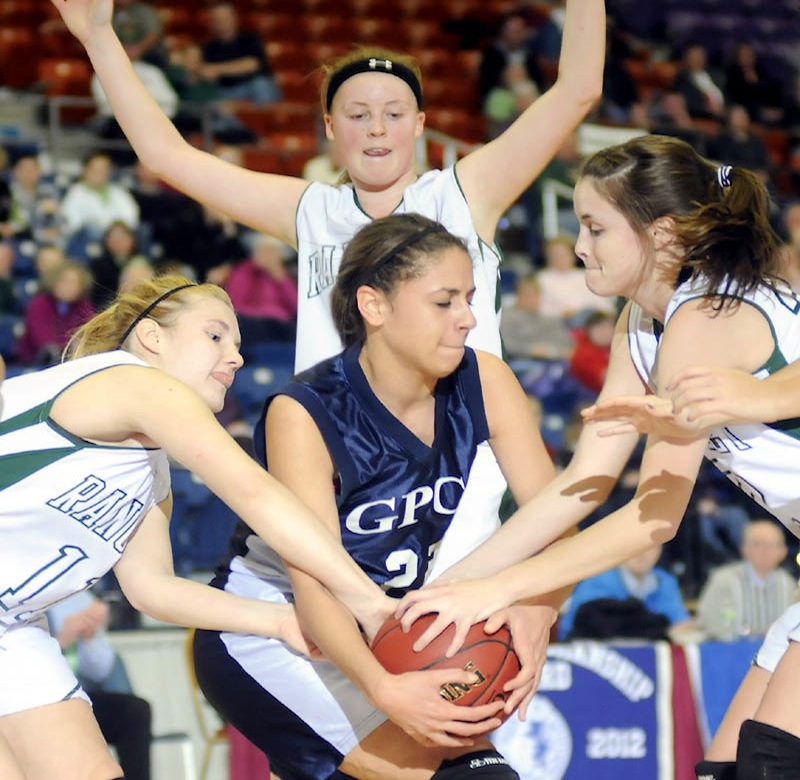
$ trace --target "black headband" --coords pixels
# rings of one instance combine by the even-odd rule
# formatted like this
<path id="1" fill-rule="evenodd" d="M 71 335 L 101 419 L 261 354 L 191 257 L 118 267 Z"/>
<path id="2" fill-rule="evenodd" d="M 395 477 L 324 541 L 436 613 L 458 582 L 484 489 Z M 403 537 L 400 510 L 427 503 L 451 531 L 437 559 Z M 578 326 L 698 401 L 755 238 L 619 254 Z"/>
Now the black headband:
<path id="1" fill-rule="evenodd" d="M 406 249 L 420 241 L 427 236 L 434 233 L 446 233 L 448 230 L 438 223 L 424 228 L 408 236 L 381 256 L 371 267 L 364 272 L 363 279 L 359 284 L 369 284 L 369 280 L 374 278 L 381 269 L 385 266 L 393 259 L 400 255 Z"/>
<path id="2" fill-rule="evenodd" d="M 373 58 L 363 58 L 351 63 L 334 73 L 329 82 L 326 94 L 326 111 L 330 112 L 332 101 L 336 93 L 343 83 L 354 75 L 373 72 L 384 73 L 398 77 L 410 87 L 415 96 L 418 108 L 422 109 L 422 91 L 420 83 L 413 70 L 403 64 L 387 59 Z"/>
<path id="3" fill-rule="evenodd" d="M 117 347 L 121 347 L 130 335 L 137 324 L 148 316 L 154 309 L 158 305 L 167 298 L 181 290 L 198 285 L 192 283 L 178 286 L 167 291 L 158 297 L 133 319 L 121 338 L 118 342 Z"/>

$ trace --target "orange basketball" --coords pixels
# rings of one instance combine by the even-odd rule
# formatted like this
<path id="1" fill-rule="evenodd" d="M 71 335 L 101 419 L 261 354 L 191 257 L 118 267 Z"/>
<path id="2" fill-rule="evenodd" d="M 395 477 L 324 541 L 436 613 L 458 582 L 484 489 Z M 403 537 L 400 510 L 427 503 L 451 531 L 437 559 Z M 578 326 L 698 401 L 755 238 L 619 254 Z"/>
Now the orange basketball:
<path id="1" fill-rule="evenodd" d="M 439 693 L 444 699 L 463 706 L 475 706 L 508 698 L 502 687 L 520 671 L 520 663 L 512 645 L 512 637 L 506 625 L 491 635 L 484 632 L 485 620 L 472 625 L 462 646 L 452 658 L 446 658 L 445 653 L 452 640 L 455 630 L 452 624 L 421 651 L 416 653 L 412 648 L 416 640 L 435 619 L 435 613 L 421 617 L 413 623 L 408 633 L 404 633 L 399 620 L 392 616 L 384 622 L 372 643 L 372 651 L 387 671 L 397 674 L 402 672 L 428 670 L 440 668 L 457 668 L 469 670 L 478 676 L 479 680 L 471 685 L 456 683 L 444 685 Z"/>

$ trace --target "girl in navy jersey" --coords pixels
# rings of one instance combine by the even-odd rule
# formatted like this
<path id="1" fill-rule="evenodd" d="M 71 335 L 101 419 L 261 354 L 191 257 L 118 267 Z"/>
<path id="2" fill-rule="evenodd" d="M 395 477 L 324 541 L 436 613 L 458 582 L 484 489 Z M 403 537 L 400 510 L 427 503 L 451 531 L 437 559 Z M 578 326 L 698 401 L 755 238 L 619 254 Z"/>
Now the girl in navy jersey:
<path id="1" fill-rule="evenodd" d="M 280 394 L 268 400 L 255 447 L 271 471 L 326 521 L 353 559 L 391 595 L 399 596 L 423 584 L 461 499 L 479 444 L 489 442 L 518 501 L 527 500 L 555 475 L 529 402 L 509 368 L 499 358 L 464 346 L 475 319 L 471 305 L 476 287 L 465 243 L 431 220 L 410 214 L 385 217 L 360 230 L 347 246 L 332 297 L 332 313 L 346 350 L 298 375 Z M 422 780 L 466 777 L 470 762 L 481 759 L 495 774 L 472 772 L 469 777 L 517 778 L 481 735 L 497 723 L 495 703 L 469 711 L 440 699 L 438 689 L 452 671 L 390 675 L 376 662 L 352 618 L 322 588 L 242 527 L 235 534 L 231 558 L 214 582 L 229 592 L 295 604 L 301 623 L 329 660 L 317 661 L 300 657 L 282 642 L 223 632 L 198 632 L 195 641 L 195 666 L 203 690 L 222 715 L 265 751 L 280 778 L 353 778 Z M 510 621 L 525 665 L 506 708 L 510 710 L 531 695 L 531 677 L 541 665 L 559 593 L 534 606 L 522 607 L 495 618 Z"/>
<path id="2" fill-rule="evenodd" d="M 216 286 L 195 284 L 180 276 L 146 281 L 80 328 L 67 346 L 69 359 L 57 366 L 7 379 L 0 386 L 0 733 L 0 776 L 5 780 L 44 778 L 107 780 L 122 775 L 103 740 L 86 697 L 48 628 L 45 611 L 57 602 L 90 586 L 112 568 L 127 598 L 137 609 L 167 622 L 280 637 L 298 652 L 309 652 L 290 606 L 242 598 L 174 575 L 168 529 L 171 502 L 168 454 L 198 475 L 262 536 L 306 571 L 319 575 L 359 618 L 367 634 L 373 636 L 392 604 L 342 549 L 339 543 L 295 496 L 254 462 L 214 419 L 241 363 L 236 317 L 226 293 Z"/>
<path id="3" fill-rule="evenodd" d="M 779 244 L 769 222 L 769 197 L 763 184 L 749 170 L 714 165 L 678 139 L 647 136 L 598 152 L 585 163 L 575 191 L 575 209 L 581 223 L 577 252 L 587 268 L 586 282 L 595 293 L 629 298 L 618 322 L 610 364 L 598 405 L 590 410 L 574 456 L 565 470 L 477 551 L 456 565 L 446 576 L 453 584 L 427 587 L 407 596 L 405 621 L 427 611 L 440 612 L 428 637 L 452 621 L 459 623 L 458 642 L 465 626 L 503 606 L 615 567 L 629 557 L 673 537 L 683 517 L 703 456 L 796 535 L 800 535 L 800 491 L 797 487 L 800 437 L 790 401 L 763 414 L 763 399 L 790 384 L 800 353 L 800 300 L 781 276 Z M 756 658 L 763 698 L 737 712 L 741 726 L 735 770 L 730 761 L 714 761 L 697 767 L 702 778 L 794 778 L 800 770 L 800 718 L 793 693 L 800 689 L 800 608 L 784 613 Z M 528 556 L 601 505 L 637 442 L 636 422 L 647 416 L 647 409 L 667 407 L 679 396 L 714 426 L 711 431 L 677 432 L 682 421 L 651 414 L 637 491 L 631 501 L 573 537 L 527 560 Z M 753 376 L 739 386 L 763 380 L 760 416 L 775 422 L 765 424 L 746 419 L 759 405 L 745 400 L 746 412 L 720 415 L 721 406 L 703 406 L 703 389 L 722 369 L 729 383 L 735 370 Z M 698 365 L 714 366 L 714 372 L 691 369 Z M 460 584 L 457 579 L 488 576 Z"/>

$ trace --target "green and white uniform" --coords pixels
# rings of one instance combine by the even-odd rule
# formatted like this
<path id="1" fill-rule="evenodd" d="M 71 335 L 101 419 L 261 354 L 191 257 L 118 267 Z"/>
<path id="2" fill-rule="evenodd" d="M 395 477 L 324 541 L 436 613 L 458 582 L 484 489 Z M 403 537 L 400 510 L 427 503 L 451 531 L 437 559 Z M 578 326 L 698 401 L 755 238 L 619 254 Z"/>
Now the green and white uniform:
<path id="1" fill-rule="evenodd" d="M 298 247 L 298 304 L 295 370 L 299 372 L 341 352 L 343 346 L 333 323 L 330 310 L 330 294 L 336 278 L 345 246 L 359 229 L 373 221 L 360 205 L 351 184 L 332 186 L 316 182 L 309 185 L 300 200 L 296 220 Z M 500 252 L 496 245 L 489 246 L 478 237 L 454 166 L 443 170 L 429 170 L 407 187 L 394 213 L 417 213 L 439 222 L 452 233 L 466 242 L 473 266 L 475 289 L 472 307 L 477 323 L 467 338 L 467 346 L 501 356 L 499 278 Z M 488 443 L 479 447 L 459 509 L 446 535 L 429 578 L 433 578 L 473 549 L 499 527 L 498 511 L 506 483 Z"/>
<path id="2" fill-rule="evenodd" d="M 55 603 L 92 585 L 117 563 L 129 539 L 149 510 L 168 496 L 170 483 L 167 456 L 161 449 L 98 445 L 80 438 L 61 428 L 50 417 L 50 411 L 59 394 L 92 373 L 122 364 L 147 365 L 128 353 L 119 350 L 86 357 L 6 380 L 1 388 L 3 402 L 0 414 L 0 626 L 0 715 L 80 695 L 76 681 L 63 660 L 57 643 L 49 638 L 44 611 Z"/>
<path id="3" fill-rule="evenodd" d="M 767 424 L 759 423 L 727 426 L 712 430 L 704 456 L 749 497 L 774 516 L 796 536 L 800 537 L 800 418 Z M 762 286 L 743 296 L 743 304 L 755 307 L 768 322 L 773 338 L 773 349 L 768 361 L 752 374 L 757 378 L 763 379 L 800 358 L 800 301 L 795 293 L 784 285 L 777 289 Z M 629 345 L 633 361 L 643 380 L 654 390 L 651 376 L 658 349 L 658 340 L 653 328 L 653 320 L 633 303 L 628 326 Z M 790 641 L 800 641 L 800 603 L 789 607 L 770 629 L 754 661 L 761 667 L 773 672 Z M 684 303 L 702 296 L 705 279 L 683 283 L 676 291 L 667 308 L 665 327 L 678 308 Z"/>
<path id="4" fill-rule="evenodd" d="M 332 321 L 330 309 L 330 294 L 336 278 L 345 246 L 359 229 L 373 221 L 362 209 L 352 186 L 348 184 L 333 186 L 315 182 L 308 186 L 299 203 L 296 222 L 298 247 L 298 313 L 295 370 L 299 372 L 341 352 L 343 347 Z M 484 243 L 477 235 L 467 203 L 458 181 L 455 168 L 428 171 L 407 187 L 394 213 L 417 213 L 439 222 L 452 233 L 466 242 L 472 261 L 476 289 L 472 304 L 477 324 L 467 338 L 467 346 L 500 355 L 498 280 L 500 260 L 499 248 Z"/>
<path id="5" fill-rule="evenodd" d="M 714 429 L 709 436 L 705 457 L 749 497 L 773 515 L 796 536 L 800 537 L 800 488 L 797 481 L 800 476 L 800 418 L 768 424 L 735 425 Z M 756 308 L 768 322 L 774 341 L 773 350 L 768 360 L 753 375 L 761 380 L 800 358 L 800 300 L 788 287 L 777 290 L 762 286 L 743 297 L 743 304 Z M 631 354 L 637 369 L 645 382 L 654 390 L 651 375 L 656 358 L 658 341 L 653 331 L 653 322 L 637 305 L 632 304 L 628 329 Z M 665 328 L 678 308 L 686 302 L 700 297 L 705 280 L 686 282 L 677 289 L 667 308 Z"/>

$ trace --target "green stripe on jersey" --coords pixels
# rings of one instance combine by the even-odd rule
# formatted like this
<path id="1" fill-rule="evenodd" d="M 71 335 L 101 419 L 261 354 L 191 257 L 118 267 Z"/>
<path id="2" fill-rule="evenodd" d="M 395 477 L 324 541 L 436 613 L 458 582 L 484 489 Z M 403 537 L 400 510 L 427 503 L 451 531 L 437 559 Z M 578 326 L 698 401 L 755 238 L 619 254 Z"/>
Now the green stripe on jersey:
<path id="1" fill-rule="evenodd" d="M 57 461 L 76 452 L 76 447 L 65 447 L 46 450 L 9 454 L 0 457 L 0 492 Z"/>
<path id="2" fill-rule="evenodd" d="M 53 404 L 52 399 L 45 402 L 25 411 L 14 417 L 0 423 L 0 435 L 17 431 L 22 429 L 42 422 L 47 419 Z"/>

